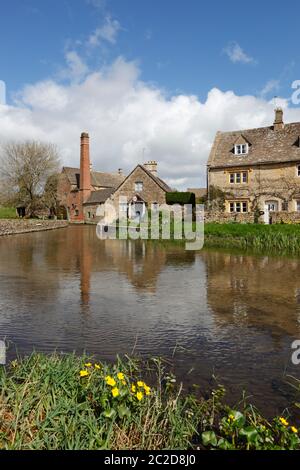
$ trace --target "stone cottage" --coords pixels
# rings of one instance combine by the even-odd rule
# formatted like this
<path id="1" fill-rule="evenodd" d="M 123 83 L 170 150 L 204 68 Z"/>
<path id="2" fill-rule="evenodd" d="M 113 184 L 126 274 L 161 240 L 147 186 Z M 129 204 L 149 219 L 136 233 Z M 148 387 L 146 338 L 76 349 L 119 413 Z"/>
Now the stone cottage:
<path id="1" fill-rule="evenodd" d="M 144 215 L 147 208 L 151 208 L 158 204 L 166 204 L 166 193 L 172 190 L 158 175 L 157 168 L 157 162 L 153 161 L 146 162 L 142 165 L 138 164 L 126 178 L 119 169 L 116 173 L 91 172 L 89 142 L 89 136 L 86 132 L 81 134 L 80 169 L 74 168 L 64 167 L 59 177 L 58 188 L 58 197 L 61 210 L 70 221 L 95 223 L 99 221 L 101 217 L 101 208 L 108 200 L 117 214 L 120 210 L 130 218 Z"/>
<path id="2" fill-rule="evenodd" d="M 231 132 L 218 132 L 212 147 L 207 166 L 208 193 L 211 197 L 213 189 L 222 191 L 224 195 L 224 203 L 221 210 L 224 214 L 224 219 L 247 220 L 252 220 L 255 213 L 266 223 L 279 221 L 300 220 L 300 122 L 285 124 L 283 120 L 283 111 L 280 107 L 275 112 L 275 119 L 272 126 Z"/>
<path id="3" fill-rule="evenodd" d="M 159 205 L 166 204 L 166 193 L 171 192 L 171 188 L 158 175 L 156 161 L 149 161 L 142 165 L 140 164 L 136 166 L 133 170 L 124 180 L 111 196 L 110 201 L 114 207 L 115 212 L 119 213 L 122 218 L 123 215 L 131 219 L 144 216 L 147 209 L 154 209 Z"/>

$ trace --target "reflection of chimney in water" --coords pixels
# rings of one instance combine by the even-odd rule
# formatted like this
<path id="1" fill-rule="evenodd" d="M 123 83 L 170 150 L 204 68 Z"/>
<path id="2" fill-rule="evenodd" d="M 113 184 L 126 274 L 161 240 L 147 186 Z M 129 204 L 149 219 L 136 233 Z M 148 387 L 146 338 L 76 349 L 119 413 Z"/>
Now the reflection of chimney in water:
<path id="1" fill-rule="evenodd" d="M 85 237 L 86 233 L 85 229 L 80 227 L 81 235 L 81 242 L 79 246 L 81 250 L 80 259 L 80 282 L 81 298 L 81 302 L 83 306 L 90 306 L 90 289 L 91 279 L 92 259 L 92 255 L 90 247 L 88 241 Z"/>

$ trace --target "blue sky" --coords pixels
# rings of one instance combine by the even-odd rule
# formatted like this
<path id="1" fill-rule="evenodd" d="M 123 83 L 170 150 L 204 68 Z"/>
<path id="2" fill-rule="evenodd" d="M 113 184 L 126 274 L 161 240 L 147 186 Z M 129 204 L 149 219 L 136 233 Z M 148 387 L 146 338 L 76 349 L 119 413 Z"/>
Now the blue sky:
<path id="1" fill-rule="evenodd" d="M 104 2 L 81 0 L 12 0 L 1 2 L 0 36 L 1 78 L 7 82 L 8 93 L 16 90 L 24 84 L 54 75 L 63 63 L 65 49 L 77 41 L 82 41 L 109 15 L 120 23 L 118 41 L 89 58 L 90 64 L 96 66 L 122 54 L 129 60 L 139 60 L 143 80 L 156 83 L 172 93 L 185 92 L 204 97 L 208 90 L 215 86 L 224 90 L 232 89 L 237 93 L 258 95 L 270 80 L 279 81 L 278 88 L 271 90 L 270 94 L 289 95 L 291 82 L 296 78 L 300 58 L 298 50 L 300 5 L 293 1 L 278 2 L 264 1 L 241 2 L 235 1 L 201 2 L 197 0 L 108 0 Z M 231 42 L 236 42 L 253 61 L 248 63 L 231 61 L 225 51 Z M 92 3 L 104 6 L 95 9 Z"/>
<path id="2" fill-rule="evenodd" d="M 74 164 L 75 147 L 74 136 L 82 128 L 92 132 L 98 145 L 101 131 L 101 145 L 110 159 L 106 158 L 98 147 L 95 152 L 95 163 L 109 170 L 112 163 L 119 168 L 120 162 L 127 169 L 141 158 L 142 148 L 146 148 L 147 157 L 161 160 L 162 175 L 177 187 L 203 184 L 205 179 L 205 164 L 214 135 L 217 130 L 247 127 L 270 124 L 274 105 L 273 96 L 279 96 L 289 119 L 298 119 L 298 111 L 290 101 L 292 81 L 300 79 L 300 59 L 298 50 L 300 5 L 288 0 L 282 3 L 267 1 L 230 1 L 201 2 L 196 0 L 74 0 L 2 0 L 0 20 L 0 79 L 6 82 L 8 107 L 2 109 L 2 138 L 18 133 L 23 137 L 44 139 L 48 136 L 60 146 L 63 162 Z M 126 130 L 122 123 L 132 119 L 133 107 L 140 132 L 132 133 L 135 122 Z M 74 116 L 74 105 L 85 101 L 90 103 L 85 112 Z M 112 128 L 119 129 L 116 147 L 111 144 Z M 144 128 L 140 124 L 147 106 Z M 182 140 L 174 144 L 179 133 Z M 55 122 L 60 122 L 60 128 L 55 129 Z M 199 176 L 194 176 L 199 163 Z M 176 162 L 178 171 L 171 168 Z M 119 119 L 119 128 L 114 124 Z"/>

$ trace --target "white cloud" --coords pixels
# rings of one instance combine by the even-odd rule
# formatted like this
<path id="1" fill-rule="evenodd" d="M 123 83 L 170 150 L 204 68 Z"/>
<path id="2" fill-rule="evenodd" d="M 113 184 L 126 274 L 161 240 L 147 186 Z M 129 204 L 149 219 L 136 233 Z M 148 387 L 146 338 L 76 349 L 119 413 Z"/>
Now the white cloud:
<path id="1" fill-rule="evenodd" d="M 280 80 L 278 80 L 272 79 L 267 82 L 263 88 L 260 93 L 261 97 L 264 97 L 268 95 L 272 92 L 278 91 L 280 87 Z"/>
<path id="2" fill-rule="evenodd" d="M 240 45 L 236 42 L 232 42 L 227 45 L 227 46 L 224 50 L 224 51 L 228 56 L 230 60 L 234 63 L 239 63 L 237 62 L 244 63 L 255 63 L 255 60 L 244 52 Z"/>
<path id="3" fill-rule="evenodd" d="M 65 57 L 67 65 L 67 69 L 63 70 L 60 75 L 63 78 L 69 78 L 73 80 L 79 80 L 79 81 L 85 77 L 89 70 L 88 66 L 87 66 L 83 60 L 75 50 L 71 50 L 66 52 Z"/>
<path id="4" fill-rule="evenodd" d="M 96 46 L 100 45 L 102 41 L 106 41 L 111 44 L 115 44 L 117 39 L 117 35 L 121 28 L 119 21 L 110 17 L 111 16 L 106 16 L 103 24 L 93 32 L 90 36 L 88 40 L 88 45 L 95 47 Z"/>
<path id="5" fill-rule="evenodd" d="M 91 138 L 91 155 L 94 168 L 103 171 L 115 171 L 122 167 L 127 173 L 138 163 L 143 163 L 143 148 L 147 160 L 154 159 L 158 161 L 160 175 L 169 181 L 172 187 L 184 188 L 205 185 L 206 163 L 215 134 L 219 130 L 232 130 L 273 124 L 273 104 L 263 99 L 252 96 L 238 96 L 232 91 L 224 92 L 215 88 L 211 89 L 203 102 L 196 96 L 182 94 L 169 98 L 158 88 L 141 81 L 137 64 L 120 58 L 109 66 L 96 72 L 91 72 L 80 82 L 73 82 L 61 84 L 53 80 L 48 80 L 28 85 L 21 90 L 12 106 L 0 106 L 0 143 L 7 139 L 36 139 L 53 142 L 58 145 L 64 165 L 79 166 L 79 139 L 81 131 L 89 131 Z M 282 99 L 281 104 L 285 109 L 284 115 L 287 122 L 300 120 L 300 109 L 288 108 L 287 102 Z"/>

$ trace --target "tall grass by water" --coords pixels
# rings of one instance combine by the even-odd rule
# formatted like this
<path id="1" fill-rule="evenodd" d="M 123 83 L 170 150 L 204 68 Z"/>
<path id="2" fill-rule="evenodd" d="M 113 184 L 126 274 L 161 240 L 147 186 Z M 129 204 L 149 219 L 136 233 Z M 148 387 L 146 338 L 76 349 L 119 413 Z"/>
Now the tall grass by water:
<path id="1" fill-rule="evenodd" d="M 266 251 L 280 253 L 287 253 L 300 254 L 300 225 L 294 225 L 276 224 L 272 225 L 252 224 L 233 224 L 235 223 L 223 224 L 209 223 L 205 225 L 205 245 L 222 246 L 228 247 L 232 246 L 247 249 L 252 249 L 256 251 Z"/>
<path id="2" fill-rule="evenodd" d="M 234 408 L 227 406 L 224 400 L 225 389 L 220 385 L 205 397 L 197 397 L 183 389 L 182 384 L 176 384 L 176 380 L 159 359 L 151 359 L 146 364 L 130 358 L 118 359 L 114 364 L 96 363 L 91 358 L 52 354 L 48 356 L 34 353 L 30 357 L 13 361 L 7 368 L 0 368 L 0 448 L 5 449 L 143 449 L 151 450 L 170 449 L 300 449 L 297 425 L 289 422 L 288 416 L 277 417 L 270 421 L 262 417 L 253 406 L 247 404 L 244 400 Z"/>

